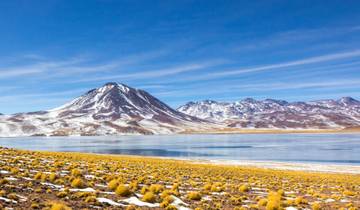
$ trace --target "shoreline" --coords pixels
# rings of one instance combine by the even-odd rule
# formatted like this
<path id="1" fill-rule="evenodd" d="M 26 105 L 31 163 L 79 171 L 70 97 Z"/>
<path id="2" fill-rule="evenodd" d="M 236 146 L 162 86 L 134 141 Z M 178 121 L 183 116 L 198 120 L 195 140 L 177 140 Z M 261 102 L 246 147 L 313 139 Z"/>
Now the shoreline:
<path id="1" fill-rule="evenodd" d="M 111 154 L 113 156 L 125 157 L 146 158 L 164 160 L 180 161 L 185 162 L 191 164 L 198 164 L 220 166 L 227 166 L 242 167 L 251 168 L 264 169 L 284 171 L 292 171 L 307 172 L 311 173 L 313 172 L 317 173 L 332 174 L 349 174 L 356 175 L 360 174 L 360 165 L 342 164 L 329 164 L 315 163 L 285 162 L 278 161 L 244 160 L 224 160 L 196 159 L 178 158 L 170 157 L 150 156 Z M 79 153 L 82 154 L 106 155 L 107 154 L 91 153 Z"/>
<path id="2" fill-rule="evenodd" d="M 26 151 L 54 153 L 79 154 L 93 156 L 91 155 L 98 156 L 114 157 L 125 158 L 140 158 L 145 159 L 164 160 L 184 162 L 184 163 L 205 165 L 239 167 L 244 168 L 255 169 L 275 170 L 284 171 L 293 171 L 314 173 L 335 174 L 339 174 L 360 175 L 360 165 L 342 164 L 330 164 L 311 162 L 313 163 L 289 162 L 274 161 L 248 160 L 228 160 L 204 159 L 198 158 L 194 159 L 170 157 L 156 156 L 127 155 L 125 154 L 112 154 L 96 153 L 82 152 L 60 151 L 33 150 L 32 150 L 26 150 Z"/>
<path id="3" fill-rule="evenodd" d="M 266 129 L 258 128 L 253 129 L 231 128 L 223 128 L 225 129 L 201 130 L 188 130 L 177 133 L 159 134 L 140 134 L 122 133 L 115 135 L 42 135 L 38 135 L 40 136 L 35 135 L 13 136 L 0 136 L 0 139 L 5 138 L 13 138 L 36 137 L 92 137 L 106 137 L 129 136 L 135 136 L 140 135 L 140 136 L 169 135 L 220 135 L 243 134 L 275 134 L 273 135 L 282 134 L 360 134 L 360 128 L 331 129 Z"/>
<path id="4" fill-rule="evenodd" d="M 179 162 L 187 164 L 200 165 L 207 165 L 225 167 L 243 168 L 265 170 L 287 171 L 311 173 L 331 174 L 356 175 L 360 175 L 360 165 L 342 164 L 338 164 L 330 163 L 330 164 L 311 162 L 312 163 L 290 162 L 273 161 L 251 160 L 236 160 L 204 159 L 198 158 L 194 159 L 170 157 L 156 156 L 126 155 L 128 154 L 111 154 L 97 153 L 65 151 L 32 150 L 19 149 L 15 148 L 1 147 L 0 145 L 0 149 L 9 149 L 17 151 L 51 154 L 82 155 L 97 157 L 97 156 L 109 158 L 122 158 L 151 160 L 160 161 L 162 160 Z"/>
<path id="5" fill-rule="evenodd" d="M 190 160 L 190 162 L 209 164 L 219 165 L 236 166 L 256 168 L 267 169 L 287 171 L 292 171 L 315 172 L 324 173 L 347 174 L 360 174 L 360 166 L 355 165 L 335 164 L 331 164 L 309 163 L 289 162 L 271 161 L 257 161 L 247 160 L 243 161 L 225 160 L 208 160 L 194 161 Z"/>
<path id="6" fill-rule="evenodd" d="M 133 158 L 163 160 L 176 161 L 183 162 L 191 164 L 212 165 L 217 166 L 229 166 L 251 168 L 275 170 L 284 171 L 289 171 L 310 172 L 330 174 L 347 174 L 360 175 L 360 165 L 346 164 L 326 163 L 308 162 L 310 163 L 298 162 L 294 162 L 259 160 L 239 160 L 217 159 L 211 159 L 193 158 L 193 159 L 181 157 L 149 156 L 122 154 L 115 154 L 95 153 L 87 152 L 65 151 L 34 150 L 29 150 L 7 147 L 0 147 L 1 148 L 12 149 L 18 151 L 23 151 L 45 153 L 53 153 L 76 154 L 94 156 L 116 157 L 121 158 Z"/>
<path id="7" fill-rule="evenodd" d="M 189 131 L 181 133 L 182 134 L 360 134 L 360 128 L 356 128 L 334 129 L 263 129 L 261 128 L 257 129 L 253 129 L 231 128 L 226 128 L 224 129 L 205 130 L 199 131 Z"/>

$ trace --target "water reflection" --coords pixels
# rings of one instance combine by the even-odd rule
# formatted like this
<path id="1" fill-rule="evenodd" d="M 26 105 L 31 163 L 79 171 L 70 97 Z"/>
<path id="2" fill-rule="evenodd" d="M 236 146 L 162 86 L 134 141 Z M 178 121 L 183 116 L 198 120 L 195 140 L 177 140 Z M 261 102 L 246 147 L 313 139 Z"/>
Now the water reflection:
<path id="1" fill-rule="evenodd" d="M 109 154 L 118 154 L 167 157 L 196 158 L 215 160 L 232 160 L 236 161 L 247 160 L 261 160 L 274 161 L 297 162 L 311 162 L 360 165 L 360 134 L 283 134 L 279 135 L 263 134 L 236 135 L 168 135 L 136 136 L 98 137 L 37 137 L 15 138 L 0 138 L 0 145 L 7 147 L 32 150 L 69 151 Z"/>

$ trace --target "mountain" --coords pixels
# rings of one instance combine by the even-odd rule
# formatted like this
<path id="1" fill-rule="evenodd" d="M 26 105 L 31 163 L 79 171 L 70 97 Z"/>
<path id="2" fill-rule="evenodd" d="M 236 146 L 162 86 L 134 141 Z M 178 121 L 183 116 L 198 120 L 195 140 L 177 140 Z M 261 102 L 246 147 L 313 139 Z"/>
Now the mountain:
<path id="1" fill-rule="evenodd" d="M 163 134 L 184 132 L 195 129 L 205 128 L 212 124 L 203 120 L 178 112 L 145 91 L 127 86 L 123 84 L 112 83 L 108 83 L 101 87 L 87 92 L 87 93 L 60 107 L 51 110 L 0 116 L 0 136 L 19 136 L 44 135 L 48 136 L 55 135 L 107 135 L 130 134 Z"/>
<path id="2" fill-rule="evenodd" d="M 268 99 L 260 101 L 249 98 L 235 102 L 219 102 L 208 100 L 197 102 L 190 102 L 178 108 L 179 112 L 199 118 L 216 122 L 224 123 L 227 127 L 250 128 L 288 129 L 337 129 L 357 127 L 360 126 L 360 102 L 350 97 L 345 97 L 338 100 L 323 100 L 307 102 L 295 102 L 291 103 L 286 101 L 280 100 Z"/>
<path id="3" fill-rule="evenodd" d="M 281 129 L 329 129 L 360 128 L 360 102 L 350 97 L 345 97 L 338 100 L 323 100 L 307 102 L 289 102 L 281 100 L 268 99 L 261 101 L 250 98 L 235 102 L 219 102 L 208 100 L 197 102 L 190 102 L 175 110 L 145 91 L 116 83 L 108 83 L 100 87 L 89 91 L 65 105 L 51 110 L 25 113 L 19 113 L 11 115 L 0 115 L 0 137 L 15 136 L 59 136 L 82 135 L 111 135 L 134 134 L 163 134 L 201 132 L 211 132 L 220 130 L 244 128 Z"/>

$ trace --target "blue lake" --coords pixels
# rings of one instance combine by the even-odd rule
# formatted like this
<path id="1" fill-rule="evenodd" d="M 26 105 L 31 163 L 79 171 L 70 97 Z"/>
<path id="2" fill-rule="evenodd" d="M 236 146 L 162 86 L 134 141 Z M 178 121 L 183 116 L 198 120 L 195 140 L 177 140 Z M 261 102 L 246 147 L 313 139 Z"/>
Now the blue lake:
<path id="1" fill-rule="evenodd" d="M 94 153 L 109 154 L 119 154 L 149 156 L 167 157 L 189 159 L 220 160 L 245 160 L 268 161 L 293 162 L 305 162 L 329 164 L 341 164 L 360 165 L 360 134 L 231 134 L 229 135 L 169 135 L 135 136 L 99 137 L 30 137 L 8 138 L 0 138 L 0 146 L 14 148 L 32 150 L 63 151 L 70 151 Z"/>

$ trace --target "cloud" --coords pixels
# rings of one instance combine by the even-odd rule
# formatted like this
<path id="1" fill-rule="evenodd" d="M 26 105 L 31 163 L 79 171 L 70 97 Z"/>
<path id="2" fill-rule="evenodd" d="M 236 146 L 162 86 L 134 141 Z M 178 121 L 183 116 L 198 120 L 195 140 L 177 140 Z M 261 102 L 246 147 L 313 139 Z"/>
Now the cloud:
<path id="1" fill-rule="evenodd" d="M 328 62 L 357 57 L 360 57 L 360 50 L 353 50 L 355 51 L 344 52 L 318 56 L 286 62 L 274 64 L 265 65 L 261 66 L 246 68 L 241 68 L 237 70 L 218 70 L 218 72 L 207 73 L 206 75 L 188 76 L 189 77 L 178 78 L 172 82 L 185 82 L 209 80 L 214 80 L 227 77 L 235 76 L 243 74 L 252 73 L 262 72 L 272 70 L 278 70 L 285 69 L 291 67 L 301 67 L 310 64 L 314 64 Z"/>
<path id="2" fill-rule="evenodd" d="M 300 44 L 309 44 L 311 48 L 314 44 L 314 42 L 318 42 L 322 40 L 330 38 L 343 37 L 347 34 L 353 33 L 357 33 L 359 31 L 360 27 L 356 25 L 353 26 L 341 27 L 332 26 L 334 27 L 311 28 L 307 28 L 283 31 L 277 33 L 271 34 L 265 37 L 249 40 L 241 45 L 237 46 L 233 49 L 236 52 L 247 52 L 251 50 L 277 49 L 279 47 L 289 45 Z M 341 42 L 341 45 L 343 46 L 345 42 Z M 339 42 L 335 45 L 339 46 Z M 321 46 L 325 46 L 322 43 Z M 325 44 L 329 45 L 330 43 Z"/>
<path id="3" fill-rule="evenodd" d="M 13 100 L 17 100 L 27 98 L 25 99 L 44 98 L 49 98 L 53 97 L 55 98 L 61 96 L 67 96 L 85 93 L 85 92 L 89 90 L 90 89 L 82 88 L 78 88 L 80 89 L 76 89 L 61 91 L 54 92 L 38 93 L 21 94 L 17 94 L 5 95 L 0 96 L 0 101 Z"/>
<path id="4" fill-rule="evenodd" d="M 32 64 L 25 65 L 12 67 L 2 67 L 0 70 L 0 79 L 5 78 L 17 77 L 21 76 L 37 74 L 53 70 L 54 69 L 61 68 L 65 68 L 63 67 L 74 65 L 83 61 L 84 60 L 78 57 L 75 57 L 70 59 L 59 61 L 43 61 Z"/>
<path id="5" fill-rule="evenodd" d="M 77 80 L 71 82 L 82 82 L 101 81 L 125 79 L 142 79 L 155 78 L 174 75 L 182 73 L 191 72 L 201 70 L 218 65 L 224 63 L 224 61 L 222 60 L 214 60 L 216 61 L 194 63 L 184 64 L 179 66 L 161 69 L 138 72 L 132 73 L 125 73 L 116 75 L 95 77 L 93 78 L 88 78 Z"/>
<path id="6" fill-rule="evenodd" d="M 344 80 L 323 81 L 301 82 L 296 83 L 276 82 L 270 83 L 272 82 L 262 83 L 237 85 L 239 84 L 231 84 L 222 82 L 217 84 L 211 84 L 217 88 L 209 88 L 208 84 L 200 86 L 189 86 L 185 88 L 168 90 L 160 91 L 154 93 L 155 96 L 162 97 L 168 97 L 172 98 L 196 96 L 197 97 L 209 96 L 212 98 L 219 98 L 216 96 L 222 96 L 225 94 L 235 94 L 239 96 L 249 95 L 249 93 L 256 95 L 262 94 L 270 91 L 274 91 L 289 90 L 291 91 L 299 89 L 310 89 L 313 91 L 320 90 L 324 91 L 327 90 L 331 91 L 340 89 L 345 88 L 349 89 L 360 88 L 360 79 L 342 79 Z"/>
<path id="7" fill-rule="evenodd" d="M 153 84 L 145 84 L 147 85 L 143 85 L 137 86 L 137 88 L 142 89 L 164 89 L 169 87 L 167 85 Z"/>
<path id="8" fill-rule="evenodd" d="M 311 88 L 312 90 L 317 89 L 331 88 L 329 89 L 338 88 L 355 88 L 359 87 L 360 89 L 360 79 L 345 79 L 347 80 L 325 81 L 319 81 L 309 82 L 297 83 L 291 82 L 293 83 L 268 83 L 254 84 L 231 86 L 231 89 L 238 89 L 250 91 L 265 91 L 280 90 L 301 89 L 306 89 Z"/>
<path id="9" fill-rule="evenodd" d="M 20 56 L 19 61 L 30 56 L 32 58 L 38 58 L 36 59 L 31 59 L 30 63 L 23 65 L 4 67 L 0 68 L 0 79 L 5 78 L 10 78 L 24 76 L 36 75 L 38 79 L 44 79 L 57 77 L 70 76 L 77 74 L 97 72 L 102 72 L 119 68 L 128 65 L 140 63 L 146 60 L 152 59 L 165 54 L 168 51 L 162 50 L 148 52 L 135 54 L 104 62 L 99 62 L 93 61 L 91 57 L 82 55 L 75 56 L 62 60 L 52 60 L 39 55 L 25 54 L 27 55 Z"/>
<path id="10" fill-rule="evenodd" d="M 354 50 L 356 51 L 345 52 L 326 55 L 313 57 L 287 62 L 281 63 L 262 66 L 250 68 L 246 68 L 242 69 L 215 73 L 209 74 L 210 77 L 229 76 L 241 74 L 246 73 L 263 71 L 275 69 L 279 69 L 289 67 L 299 66 L 304 65 L 317 63 L 331 61 L 347 58 L 358 57 L 360 56 L 360 50 Z"/>

